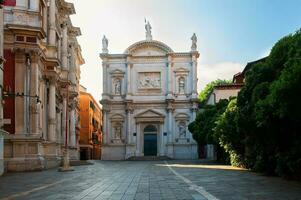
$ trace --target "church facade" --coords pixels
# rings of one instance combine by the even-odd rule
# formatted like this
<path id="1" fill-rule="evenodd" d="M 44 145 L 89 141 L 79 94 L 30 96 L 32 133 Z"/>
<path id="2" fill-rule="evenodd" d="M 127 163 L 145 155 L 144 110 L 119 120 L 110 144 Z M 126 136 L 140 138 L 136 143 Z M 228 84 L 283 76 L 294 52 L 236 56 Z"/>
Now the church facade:
<path id="1" fill-rule="evenodd" d="M 188 129 L 188 124 L 195 120 L 197 107 L 197 61 L 199 54 L 196 48 L 196 43 L 197 39 L 194 33 L 191 39 L 192 41 L 191 51 L 187 52 L 174 52 L 170 47 L 163 43 L 152 39 L 151 29 L 149 22 L 145 25 L 146 33 L 146 39 L 133 44 L 125 50 L 124 54 L 108 54 L 108 41 L 104 36 L 103 41 L 103 49 L 100 55 L 102 59 L 103 77 L 103 93 L 101 102 L 103 106 L 103 133 L 102 160 L 124 160 L 132 157 L 149 156 L 165 156 L 176 159 L 198 159 L 197 145 Z"/>

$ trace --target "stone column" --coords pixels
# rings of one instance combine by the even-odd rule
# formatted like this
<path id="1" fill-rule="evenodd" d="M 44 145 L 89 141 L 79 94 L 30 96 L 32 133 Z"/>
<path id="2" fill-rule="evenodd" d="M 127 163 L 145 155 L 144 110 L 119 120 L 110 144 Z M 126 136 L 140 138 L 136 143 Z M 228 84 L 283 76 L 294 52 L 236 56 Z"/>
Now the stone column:
<path id="1" fill-rule="evenodd" d="M 108 65 L 104 62 L 102 65 L 103 67 L 103 96 L 106 96 L 108 93 L 108 91 L 107 87 L 108 89 L 107 74 L 107 69 Z"/>
<path id="2" fill-rule="evenodd" d="M 163 124 L 162 122 L 159 126 L 160 141 L 160 156 L 163 156 L 164 154 L 164 133 L 163 128 Z"/>
<path id="3" fill-rule="evenodd" d="M 127 84 L 126 82 L 127 86 L 127 96 L 131 96 L 132 95 L 131 86 L 131 65 L 132 65 L 129 61 L 127 64 L 127 74 L 126 72 L 127 76 Z"/>
<path id="4" fill-rule="evenodd" d="M 49 45 L 54 46 L 55 46 L 56 42 L 56 19 L 55 15 L 56 9 L 56 0 L 50 0 L 49 13 L 49 35 L 48 33 L 49 37 Z"/>
<path id="5" fill-rule="evenodd" d="M 4 34 L 3 27 L 4 21 L 3 10 L 3 9 L 0 5 L 0 65 L 2 69 L 3 67 L 3 56 Z M 2 99 L 3 99 L 2 95 L 2 91 L 1 91 L 3 87 L 3 72 L 4 71 L 0 70 L 0 103 L 0 129 L 2 129 L 3 123 L 3 108 Z M 0 173 L 1 175 L 1 171 Z"/>
<path id="6" fill-rule="evenodd" d="M 173 93 L 172 89 L 173 91 L 172 83 L 173 85 L 172 80 L 172 57 L 170 54 L 168 57 L 168 72 L 167 70 L 168 76 L 168 83 L 167 83 L 168 85 L 168 89 L 167 94 L 168 98 L 171 98 Z"/>
<path id="7" fill-rule="evenodd" d="M 70 133 L 70 146 L 72 147 L 76 147 L 76 139 L 75 124 L 75 108 L 76 106 L 74 102 L 73 102 L 71 106 L 70 117 L 70 129 L 69 127 Z"/>
<path id="8" fill-rule="evenodd" d="M 194 55 L 192 58 L 192 83 L 193 81 L 192 86 L 192 92 L 193 94 L 197 94 L 197 63 L 196 58 Z"/>
<path id="9" fill-rule="evenodd" d="M 131 134 L 132 136 L 131 131 L 131 113 L 128 109 L 127 114 L 127 143 L 130 144 L 131 144 L 132 141 Z"/>
<path id="10" fill-rule="evenodd" d="M 39 70 L 38 59 L 38 55 L 33 55 L 31 59 L 31 94 L 29 95 L 34 96 L 39 96 Z M 39 107 L 40 103 L 36 101 L 39 99 L 35 98 L 31 98 L 30 102 L 30 109 L 31 115 L 30 113 L 31 121 L 31 126 L 30 124 L 31 129 L 31 131 L 30 129 L 31 134 L 38 134 L 40 130 L 39 124 L 40 106 Z"/>
<path id="11" fill-rule="evenodd" d="M 61 132 L 62 141 L 61 139 L 62 143 L 61 144 L 65 145 L 66 139 L 66 124 L 67 120 L 66 122 L 67 118 L 66 114 L 67 112 L 67 95 L 65 94 L 63 94 L 63 101 L 62 116 L 62 134 Z"/>
<path id="12" fill-rule="evenodd" d="M 107 128 L 107 112 L 104 108 L 103 111 L 103 131 L 102 140 L 104 145 L 108 144 L 107 143 L 107 133 L 108 135 Z"/>
<path id="13" fill-rule="evenodd" d="M 56 91 L 55 80 L 53 79 L 50 80 L 49 91 L 49 104 L 48 121 L 48 137 L 49 141 L 54 142 L 56 141 L 56 132 L 55 134 L 56 126 Z"/>
<path id="14" fill-rule="evenodd" d="M 56 113 L 56 120 L 57 118 L 56 123 L 57 123 L 56 130 L 56 139 L 57 143 L 59 143 L 60 145 L 61 141 L 61 131 L 62 133 L 61 129 L 62 131 L 61 122 L 61 111 L 59 108 Z"/>
<path id="15" fill-rule="evenodd" d="M 47 10 L 47 5 L 44 5 L 43 8 L 43 29 L 45 32 L 46 33 L 47 33 L 47 29 L 48 25 L 47 18 L 48 15 Z M 46 41 L 45 39 L 44 41 Z"/>
<path id="16" fill-rule="evenodd" d="M 65 23 L 63 24 L 62 37 L 62 51 L 61 49 L 62 53 L 62 68 L 66 70 L 68 69 L 68 41 L 67 24 Z"/>
<path id="17" fill-rule="evenodd" d="M 142 151 L 141 150 L 141 130 L 140 130 L 141 128 L 140 123 L 137 123 L 137 127 L 136 140 L 136 156 L 140 156 Z"/>
<path id="18" fill-rule="evenodd" d="M 173 141 L 172 126 L 172 114 L 173 110 L 172 103 L 171 101 L 168 101 L 167 109 L 168 117 L 168 127 L 167 125 L 168 129 L 167 127 L 168 131 L 168 143 L 172 143 Z"/>
<path id="19" fill-rule="evenodd" d="M 70 50 L 71 58 L 70 56 L 71 66 L 69 66 L 69 77 L 72 84 L 76 85 L 76 69 L 75 58 L 76 60 L 75 55 L 74 44 L 72 44 Z"/>

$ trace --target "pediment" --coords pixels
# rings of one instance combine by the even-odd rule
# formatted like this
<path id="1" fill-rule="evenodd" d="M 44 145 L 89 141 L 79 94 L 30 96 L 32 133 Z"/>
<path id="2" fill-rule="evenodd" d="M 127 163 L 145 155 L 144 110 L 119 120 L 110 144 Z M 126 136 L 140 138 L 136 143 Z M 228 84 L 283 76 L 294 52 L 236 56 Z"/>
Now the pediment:
<path id="1" fill-rule="evenodd" d="M 187 73 L 190 71 L 186 68 L 180 67 L 182 68 L 178 68 L 174 70 L 176 73 Z"/>
<path id="2" fill-rule="evenodd" d="M 118 114 L 115 114 L 110 117 L 112 122 L 115 121 L 119 122 L 123 122 L 124 121 L 124 117 L 122 115 Z"/>
<path id="3" fill-rule="evenodd" d="M 141 113 L 136 115 L 136 118 L 160 118 L 165 117 L 164 115 L 160 113 L 150 109 L 151 110 L 147 110 Z"/>
<path id="4" fill-rule="evenodd" d="M 159 41 L 153 40 L 144 40 L 133 44 L 125 50 L 125 54 L 130 54 L 136 56 L 156 56 L 165 55 L 169 53 L 172 53 L 173 51 L 170 47 L 163 43 Z"/>
<path id="5" fill-rule="evenodd" d="M 110 72 L 112 74 L 122 74 L 126 73 L 118 69 L 116 69 Z"/>

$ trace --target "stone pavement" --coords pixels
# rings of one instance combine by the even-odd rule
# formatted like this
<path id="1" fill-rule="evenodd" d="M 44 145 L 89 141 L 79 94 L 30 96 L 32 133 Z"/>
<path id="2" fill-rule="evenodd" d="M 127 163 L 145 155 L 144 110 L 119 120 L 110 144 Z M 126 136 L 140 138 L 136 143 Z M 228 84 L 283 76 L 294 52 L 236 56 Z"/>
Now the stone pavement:
<path id="1" fill-rule="evenodd" d="M 19 173 L 7 174 L 0 178 L 0 199 L 20 199 L 24 200 L 31 199 L 45 200 L 62 199 L 73 199 L 77 200 L 82 199 L 112 199 L 117 200 L 121 199 L 128 200 L 135 199 L 139 200 L 174 199 L 215 200 L 219 199 L 224 200 L 242 200 L 246 199 L 255 200 L 265 200 L 269 199 L 274 200 L 301 200 L 301 183 L 290 181 L 286 181 L 280 178 L 274 177 L 266 177 L 261 175 L 236 168 L 220 165 L 211 165 L 201 164 L 196 161 L 106 161 L 95 161 L 95 165 L 81 166 L 75 167 L 75 171 L 64 173 L 51 170 L 41 172 Z"/>

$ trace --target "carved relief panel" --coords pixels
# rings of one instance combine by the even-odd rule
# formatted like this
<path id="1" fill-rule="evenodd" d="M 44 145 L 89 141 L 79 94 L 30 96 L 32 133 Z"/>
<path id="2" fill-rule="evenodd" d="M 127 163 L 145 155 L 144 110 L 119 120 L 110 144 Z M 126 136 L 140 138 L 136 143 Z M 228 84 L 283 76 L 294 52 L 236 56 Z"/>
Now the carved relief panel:
<path id="1" fill-rule="evenodd" d="M 160 72 L 139 72 L 138 77 L 138 88 L 141 89 L 160 89 L 161 87 L 161 77 Z"/>

